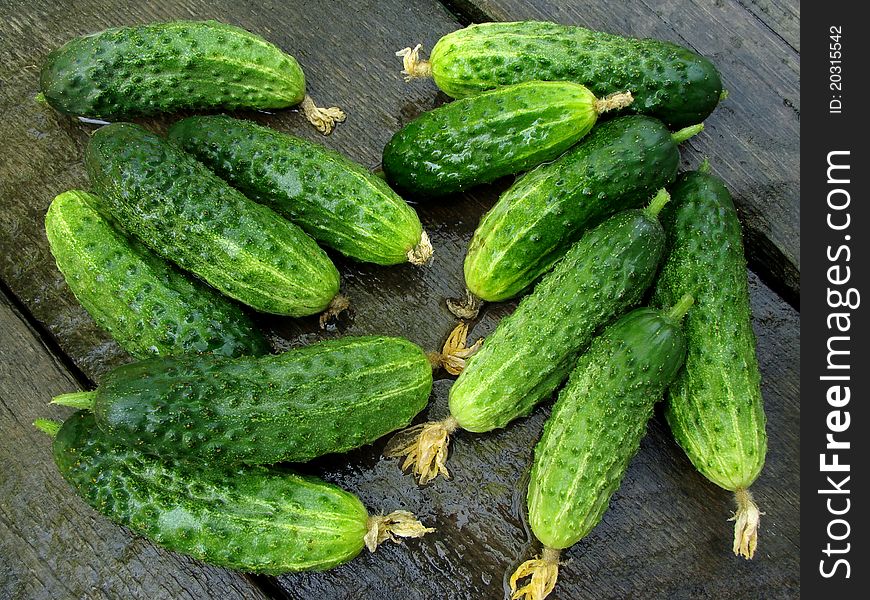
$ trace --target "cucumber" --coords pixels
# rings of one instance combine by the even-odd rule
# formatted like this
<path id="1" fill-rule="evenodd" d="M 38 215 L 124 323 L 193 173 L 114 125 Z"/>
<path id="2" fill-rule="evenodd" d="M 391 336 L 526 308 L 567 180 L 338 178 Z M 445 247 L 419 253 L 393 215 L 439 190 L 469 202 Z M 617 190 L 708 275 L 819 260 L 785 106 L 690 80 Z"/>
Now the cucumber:
<path id="1" fill-rule="evenodd" d="M 189 117 L 173 125 L 169 132 L 169 138 L 190 153 L 251 199 L 269 206 L 298 225 L 319 242 L 357 260 L 384 265 L 404 263 L 425 264 L 432 255 L 431 246 L 415 211 L 380 178 L 338 153 L 313 143 L 253 123 L 222 116 Z"/>
<path id="2" fill-rule="evenodd" d="M 437 86 L 450 97 L 461 98 L 493 88 L 532 80 L 571 81 L 587 86 L 595 95 L 602 96 L 629 89 L 635 98 L 631 111 L 654 116 L 671 126 L 682 127 L 703 121 L 714 110 L 722 94 L 721 78 L 715 66 L 707 59 L 683 47 L 662 40 L 629 38 L 579 27 L 539 21 L 523 21 L 475 24 L 442 37 L 433 48 L 429 61 L 420 61 L 418 57 L 419 45 L 415 50 L 406 49 L 396 54 L 405 57 L 405 72 L 409 77 L 432 76 Z"/>
<path id="3" fill-rule="evenodd" d="M 70 40 L 47 56 L 40 74 L 41 97 L 59 112 L 87 117 L 112 118 L 182 110 L 239 109 L 276 109 L 301 104 L 307 118 L 324 133 L 330 132 L 335 122 L 344 120 L 344 113 L 338 108 L 319 109 L 305 93 L 305 76 L 295 59 L 261 37 L 237 27 L 213 21 L 174 21 L 137 26 L 114 28 Z"/>
<path id="4" fill-rule="evenodd" d="M 765 461 L 767 442 L 760 373 L 751 321 L 747 274 L 740 224 L 729 192 L 721 181 L 708 173 L 695 172 L 682 175 L 673 187 L 674 207 L 663 216 L 670 251 L 656 285 L 653 302 L 661 307 L 686 292 L 695 296 L 696 304 L 687 314 L 685 326 L 689 347 L 685 368 L 667 392 L 666 418 L 677 441 L 700 472 L 716 485 L 735 493 L 737 508 L 733 551 L 745 558 L 752 558 L 757 544 L 757 531 L 760 513 L 748 489 L 760 474 Z"/>
<path id="5" fill-rule="evenodd" d="M 670 184 L 676 176 L 680 158 L 678 144 L 701 130 L 703 125 L 692 126 L 673 134 L 657 119 L 636 115 L 617 118 L 597 126 L 589 136 L 554 162 L 540 166 L 525 175 L 503 193 L 493 208 L 484 216 L 475 232 L 465 259 L 464 270 L 467 289 L 480 300 L 495 302 L 515 297 L 526 289 L 558 260 L 586 229 L 618 211 L 642 206 L 657 190 Z"/>
<path id="6" fill-rule="evenodd" d="M 246 469 L 198 468 L 150 456 L 130 447 L 120 446 L 97 428 L 92 414 L 79 410 L 61 425 L 39 419 L 34 425 L 49 433 L 58 430 L 53 441 L 53 455 L 59 471 L 80 497 L 102 515 L 169 550 L 186 554 L 208 563 L 247 572 L 276 575 L 291 571 L 325 570 L 353 559 L 366 545 L 372 552 L 380 542 L 397 537 L 419 537 L 434 530 L 422 526 L 410 513 L 400 510 L 385 516 L 371 516 L 356 496 L 314 477 L 306 477 L 273 468 L 251 467 Z"/>
<path id="7" fill-rule="evenodd" d="M 173 144 L 134 124 L 120 123 L 100 128 L 91 137 L 87 147 L 85 161 L 90 180 L 101 201 L 101 211 L 110 216 L 115 224 L 165 258 L 200 277 L 226 295 L 262 312 L 293 316 L 311 315 L 324 310 L 339 291 L 339 274 L 327 255 L 303 231 L 268 208 L 253 202 L 228 185 L 192 157 Z"/>
<path id="8" fill-rule="evenodd" d="M 207 352 L 225 356 L 258 355 L 267 353 L 270 347 L 248 316 L 237 306 L 207 286 L 188 278 L 139 244 L 120 235 L 95 209 L 99 199 L 84 191 L 73 190 L 62 193 L 52 201 L 45 218 L 46 234 L 58 267 L 74 295 L 99 326 L 105 330 L 129 353 L 137 358 Z"/>
<path id="9" fill-rule="evenodd" d="M 509 579 L 513 597 L 541 600 L 551 592 L 557 581 L 559 553 L 582 539 L 598 524 L 640 444 L 655 405 L 682 365 L 686 351 L 686 342 L 679 321 L 692 302 L 691 296 L 686 296 L 667 313 L 649 308 L 637 308 L 609 326 L 592 343 L 571 373 L 568 382 L 559 394 L 535 451 L 527 497 L 529 522 L 533 534 L 543 545 L 542 557 L 522 564 Z M 517 581 L 530 576 L 531 581 L 517 591 Z"/>
<path id="10" fill-rule="evenodd" d="M 207 356 L 159 358 L 121 366 L 104 375 L 98 390 L 61 395 L 53 402 L 93 410 L 98 426 L 114 440 L 152 454 L 208 464 L 271 464 L 284 461 L 303 462 L 330 452 L 343 452 L 371 442 L 388 433 L 405 426 L 425 407 L 432 385 L 432 369 L 426 355 L 414 344 L 401 338 L 371 336 L 331 340 L 265 357 L 230 358 Z"/>
<path id="11" fill-rule="evenodd" d="M 664 252 L 665 236 L 656 216 L 669 197 L 663 189 L 646 209 L 625 211 L 613 216 L 585 234 L 521 302 L 514 313 L 503 320 L 468 362 L 449 392 L 449 415 L 445 420 L 416 426 L 397 435 L 387 447 L 387 456 L 407 456 L 404 465 L 411 466 L 423 484 L 440 474 L 449 475 L 444 464 L 449 435 L 459 428 L 478 433 L 505 427 L 510 421 L 527 414 L 562 383 L 598 328 L 640 301 L 652 281 Z"/>
<path id="12" fill-rule="evenodd" d="M 594 126 L 599 113 L 626 105 L 631 102 L 631 93 L 622 93 L 599 101 L 585 86 L 568 82 L 529 82 L 508 86 L 450 103 L 424 113 L 406 125 L 391 138 L 384 149 L 382 164 L 388 182 L 399 191 L 414 196 L 434 196 L 461 191 L 477 184 L 487 183 L 503 176 L 520 172 L 557 157 L 581 138 Z"/>

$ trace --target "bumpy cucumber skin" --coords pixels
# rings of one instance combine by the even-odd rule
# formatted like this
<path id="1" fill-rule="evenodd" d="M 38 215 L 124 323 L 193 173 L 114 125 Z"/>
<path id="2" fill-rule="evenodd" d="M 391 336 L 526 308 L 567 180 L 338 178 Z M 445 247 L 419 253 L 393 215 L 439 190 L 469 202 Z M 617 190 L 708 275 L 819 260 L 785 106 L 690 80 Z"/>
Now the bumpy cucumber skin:
<path id="1" fill-rule="evenodd" d="M 477 297 L 490 302 L 505 300 L 519 295 L 552 266 L 585 231 L 616 212 L 641 206 L 651 198 L 657 190 L 671 183 L 676 175 L 680 159 L 678 147 L 667 128 L 658 120 L 643 116 L 625 116 L 600 124 L 580 143 L 554 162 L 540 166 L 524 176 L 502 194 L 495 206 L 484 216 L 473 237 L 464 264 L 466 286 Z"/>
<path id="2" fill-rule="evenodd" d="M 302 230 L 273 211 L 246 198 L 177 146 L 134 124 L 120 123 L 100 128 L 90 138 L 85 159 L 90 180 L 101 201 L 101 212 L 110 216 L 115 224 L 165 258 L 202 278 L 223 293 L 262 312 L 292 316 L 310 315 L 323 311 L 339 290 L 339 273 L 324 251 Z"/>
<path id="3" fill-rule="evenodd" d="M 249 122 L 222 116 L 189 117 L 172 126 L 169 137 L 250 198 L 268 206 L 290 219 L 318 241 L 354 259 L 384 265 L 400 264 L 408 261 L 408 253 L 421 241 L 422 227 L 415 211 L 380 178 L 338 153 L 313 143 Z"/>
<path id="4" fill-rule="evenodd" d="M 398 191 L 416 196 L 435 196 L 461 191 L 478 184 L 487 183 L 503 176 L 520 172 L 555 158 L 587 133 L 596 122 L 595 96 L 585 87 L 567 82 L 530 82 L 486 92 L 474 97 L 455 101 L 422 114 L 395 134 L 384 148 L 382 165 L 388 181 Z"/>
<path id="5" fill-rule="evenodd" d="M 422 349 L 403 338 L 377 337 L 350 337 L 319 343 L 272 356 L 256 358 L 183 357 L 152 360 L 121 366 L 106 374 L 96 392 L 93 409 L 99 426 L 113 439 L 157 455 L 216 464 L 271 464 L 283 461 L 300 462 L 331 452 L 342 452 L 367 444 L 394 430 L 404 427 L 426 406 L 432 385 L 432 368 Z"/>
<path id="6" fill-rule="evenodd" d="M 93 208 L 100 200 L 87 192 L 72 190 L 56 196 L 45 217 L 46 234 L 58 267 L 75 296 L 99 326 L 108 332 L 128 352 L 137 358 L 197 353 L 212 353 L 225 356 L 260 355 L 269 352 L 269 346 L 248 316 L 237 306 L 207 286 L 185 276 L 139 244 L 121 235 Z"/>
<path id="7" fill-rule="evenodd" d="M 722 88 L 719 72 L 709 60 L 683 47 L 660 40 L 627 38 L 577 27 L 546 22 L 526 21 L 476 24 L 443 36 L 431 51 L 430 60 L 433 76 L 438 87 L 451 97 L 461 98 L 500 86 L 533 80 L 565 80 L 587 85 L 598 97 L 630 89 L 635 99 L 628 110 L 654 116 L 677 128 L 701 122 L 713 111 L 720 99 Z"/>
<path id="8" fill-rule="evenodd" d="M 148 455 L 129 447 L 119 445 L 97 428 L 92 414 L 79 411 L 66 420 L 54 440 L 53 456 L 62 475 L 85 501 L 103 515 L 167 549 L 189 555 L 205 562 L 243 571 L 276 575 L 291 571 L 324 570 L 352 559 L 363 549 L 368 513 L 357 497 L 335 486 L 314 478 L 262 467 L 248 467 L 244 469 L 197 468 Z"/>
<path id="9" fill-rule="evenodd" d="M 296 105 L 304 98 L 305 82 L 303 73 L 296 60 L 262 38 L 237 27 L 213 21 L 176 21 L 139 26 L 116 28 L 73 39 L 48 55 L 40 76 L 41 90 L 47 102 L 60 112 L 91 117 L 113 117 L 192 109 L 273 109 Z"/>
<path id="10" fill-rule="evenodd" d="M 664 233 L 658 221 L 642 210 L 629 210 L 615 215 L 584 235 L 521 302 L 514 313 L 501 321 L 495 331 L 487 337 L 478 353 L 471 357 L 449 393 L 450 412 L 462 428 L 474 432 L 484 432 L 505 426 L 512 420 L 528 413 L 539 402 L 549 397 L 570 371 L 598 328 L 640 301 L 653 279 L 664 250 Z"/>
<path id="11" fill-rule="evenodd" d="M 658 311 L 641 307 L 629 313 L 605 329 L 582 355 L 555 403 L 535 452 L 528 493 L 529 522 L 534 534 L 545 546 L 556 549 L 567 548 L 586 536 L 601 519 L 643 437 L 654 406 L 683 364 L 686 342 L 679 323 Z"/>
<path id="12" fill-rule="evenodd" d="M 666 417 L 675 437 L 697 469 L 714 483 L 730 491 L 749 487 L 759 475 L 765 460 L 767 440 L 754 333 L 752 329 L 747 276 L 740 224 L 730 194 L 721 181 L 710 174 L 695 172 L 682 175 L 673 187 L 671 207 L 665 207 L 662 219 L 668 234 L 669 253 L 657 282 L 653 302 L 659 306 L 667 306 L 686 293 L 694 295 L 695 303 L 685 317 L 688 352 L 685 368 L 668 390 Z"/>

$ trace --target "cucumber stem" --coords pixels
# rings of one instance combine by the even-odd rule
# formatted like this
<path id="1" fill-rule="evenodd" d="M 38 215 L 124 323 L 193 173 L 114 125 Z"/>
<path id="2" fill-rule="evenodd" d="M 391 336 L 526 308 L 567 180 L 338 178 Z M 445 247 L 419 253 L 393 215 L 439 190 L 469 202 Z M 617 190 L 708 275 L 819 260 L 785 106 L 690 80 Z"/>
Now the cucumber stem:
<path id="1" fill-rule="evenodd" d="M 36 103 L 46 106 L 48 106 L 48 103 L 46 99 L 44 93 L 40 92 L 35 95 L 34 99 Z"/>
<path id="2" fill-rule="evenodd" d="M 37 418 L 32 423 L 36 428 L 52 437 L 56 436 L 61 427 L 61 423 L 57 421 L 43 418 Z"/>
<path id="3" fill-rule="evenodd" d="M 306 94 L 301 103 L 300 107 L 307 120 L 317 128 L 319 132 L 325 135 L 329 135 L 335 127 L 336 123 L 345 121 L 346 115 L 340 108 L 336 107 L 321 108 L 316 106 L 312 98 Z"/>
<path id="4" fill-rule="evenodd" d="M 453 315 L 460 319 L 467 320 L 472 320 L 476 319 L 483 302 L 480 298 L 474 295 L 470 290 L 466 289 L 465 294 L 465 299 L 453 298 L 447 298 L 446 303 L 448 308 Z"/>
<path id="5" fill-rule="evenodd" d="M 683 142 L 696 135 L 704 130 L 704 123 L 699 123 L 681 129 L 672 133 L 672 139 L 678 144 Z"/>
<path id="6" fill-rule="evenodd" d="M 321 329 L 325 329 L 330 320 L 337 317 L 342 312 L 346 310 L 350 307 L 350 301 L 348 297 L 338 294 L 330 301 L 330 303 L 324 311 L 319 317 L 319 325 Z"/>
<path id="7" fill-rule="evenodd" d="M 541 558 L 527 561 L 521 564 L 512 575 L 509 581 L 513 599 L 542 600 L 551 593 L 556 584 L 558 575 L 558 561 L 560 550 L 544 546 Z M 530 577 L 530 582 L 517 590 L 517 581 L 524 577 Z"/>
<path id="8" fill-rule="evenodd" d="M 648 216 L 656 219 L 661 210 L 670 200 L 670 195 L 664 188 L 659 190 L 648 206 L 644 209 Z"/>
<path id="9" fill-rule="evenodd" d="M 477 340 L 473 345 L 466 347 L 469 324 L 462 322 L 452 330 L 444 344 L 440 353 L 432 352 L 427 355 L 434 368 L 443 367 L 450 375 L 458 375 L 465 369 L 467 359 L 476 354 L 483 342 L 482 338 Z"/>
<path id="10" fill-rule="evenodd" d="M 711 166 L 708 157 L 705 157 L 702 162 L 698 169 L 699 173 L 709 174 L 711 170 Z"/>
<path id="11" fill-rule="evenodd" d="M 54 397 L 51 401 L 52 404 L 56 404 L 84 410 L 92 410 L 96 393 L 95 391 L 82 391 L 78 392 L 64 394 Z"/>
<path id="12" fill-rule="evenodd" d="M 413 48 L 407 47 L 396 52 L 395 55 L 403 58 L 403 67 L 402 74 L 405 75 L 405 81 L 409 82 L 414 79 L 419 78 L 427 78 L 432 76 L 432 72 L 431 63 L 424 59 L 420 59 L 419 54 L 422 45 L 418 44 Z"/>
<path id="13" fill-rule="evenodd" d="M 364 538 L 365 545 L 370 552 L 374 552 L 379 544 L 387 540 L 400 543 L 397 538 L 418 538 L 435 531 L 435 529 L 425 527 L 411 512 L 399 510 L 384 516 L 369 516 L 367 523 L 367 532 Z"/>
<path id="14" fill-rule="evenodd" d="M 428 235 L 425 231 L 422 231 L 419 243 L 413 248 L 407 252 L 408 261 L 415 266 L 422 266 L 429 262 L 433 255 L 433 248 Z"/>
<path id="15" fill-rule="evenodd" d="M 759 526 L 761 513 L 748 489 L 741 488 L 734 491 L 737 511 L 731 519 L 735 522 L 733 549 L 734 554 L 749 559 L 753 558 L 757 545 L 757 531 Z"/>
<path id="16" fill-rule="evenodd" d="M 449 472 L 445 466 L 450 435 L 460 426 L 458 422 L 452 415 L 439 422 L 429 422 L 414 426 L 398 433 L 389 441 L 383 453 L 387 458 L 406 457 L 401 467 L 403 471 L 411 467 L 413 474 L 419 476 L 420 485 L 427 483 L 439 475 L 449 478 Z"/>
<path id="17" fill-rule="evenodd" d="M 671 309 L 667 314 L 668 317 L 673 320 L 679 322 L 694 303 L 694 297 L 690 294 L 684 294 L 676 304 Z"/>
<path id="18" fill-rule="evenodd" d="M 611 94 L 601 99 L 595 100 L 595 111 L 599 114 L 612 110 L 616 110 L 625 108 L 631 104 L 634 99 L 630 91 L 624 91 Z"/>

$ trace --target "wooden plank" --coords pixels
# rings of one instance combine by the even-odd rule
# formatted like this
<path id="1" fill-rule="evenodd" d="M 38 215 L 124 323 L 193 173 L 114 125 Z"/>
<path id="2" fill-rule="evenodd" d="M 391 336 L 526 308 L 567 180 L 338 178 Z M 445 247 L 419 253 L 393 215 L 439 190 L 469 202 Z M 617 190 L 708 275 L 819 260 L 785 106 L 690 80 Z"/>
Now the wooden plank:
<path id="1" fill-rule="evenodd" d="M 736 0 L 725 0 L 713 3 L 702 0 L 635 1 L 614 3 L 564 2 L 517 0 L 459 0 L 450 3 L 471 21 L 540 19 L 578 25 L 632 36 L 663 39 L 684 45 L 712 59 L 720 70 L 729 97 L 706 121 L 706 131 L 684 144 L 685 165 L 696 166 L 708 156 L 714 171 L 728 183 L 741 213 L 747 240 L 747 249 L 750 266 L 793 305 L 799 305 L 800 273 L 799 133 L 800 127 L 799 53 L 787 40 L 799 34 L 796 21 L 800 14 L 793 1 L 752 3 L 751 12 Z M 429 50 L 438 38 L 434 34 L 420 40 L 409 40 L 406 45 L 423 42 Z"/>
<path id="2" fill-rule="evenodd" d="M 0 597 L 17 600 L 68 598 L 142 597 L 192 600 L 201 598 L 262 599 L 267 598 L 247 578 L 229 571 L 201 565 L 190 559 L 164 551 L 104 519 L 80 500 L 58 473 L 51 456 L 51 440 L 30 425 L 36 417 L 62 418 L 68 412 L 46 404 L 52 395 L 78 389 L 75 381 L 10 305 L 6 296 L 0 293 L 0 440 L 0 532 Z"/>
<path id="3" fill-rule="evenodd" d="M 737 0 L 775 34 L 782 38 L 795 52 L 800 52 L 800 5 L 798 0 Z"/>
<path id="4" fill-rule="evenodd" d="M 764 514 L 757 557 L 751 562 L 733 556 L 730 546 L 733 524 L 727 521 L 733 509 L 731 496 L 699 476 L 674 441 L 659 410 L 601 524 L 585 539 L 565 553 L 555 598 L 772 598 L 795 598 L 799 593 L 799 386 L 799 315 L 752 274 L 750 280 L 755 329 L 758 337 L 770 447 L 766 467 L 752 489 Z M 549 410 L 545 406 L 502 431 L 479 436 L 460 431 L 451 441 L 451 480 L 439 480 L 421 488 L 399 473 L 396 463 L 378 458 L 383 442 L 351 454 L 348 461 L 317 463 L 310 468 L 360 495 L 371 510 L 409 509 L 437 528 L 436 533 L 400 546 L 384 546 L 328 573 L 283 576 L 279 579 L 291 598 L 334 597 L 385 598 L 460 598 L 503 599 L 506 578 L 520 562 L 541 550 L 531 540 L 526 518 L 525 494 L 533 448 Z M 487 335 L 512 306 L 490 305 L 472 335 Z M 444 418 L 450 380 L 437 380 L 428 418 Z"/>

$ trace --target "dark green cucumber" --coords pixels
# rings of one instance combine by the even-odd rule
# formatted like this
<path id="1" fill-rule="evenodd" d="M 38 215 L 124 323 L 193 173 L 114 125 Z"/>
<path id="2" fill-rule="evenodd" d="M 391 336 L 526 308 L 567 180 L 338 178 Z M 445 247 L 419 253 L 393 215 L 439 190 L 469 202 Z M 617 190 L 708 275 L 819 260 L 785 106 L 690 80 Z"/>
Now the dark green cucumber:
<path id="1" fill-rule="evenodd" d="M 667 305 L 682 294 L 692 294 L 697 302 L 687 315 L 685 325 L 688 342 L 686 368 L 669 389 L 666 416 L 676 439 L 697 469 L 712 482 L 735 493 L 738 505 L 734 552 L 750 559 L 755 549 L 759 512 L 747 490 L 760 473 L 765 461 L 767 442 L 760 376 L 750 310 L 747 273 L 740 224 L 729 192 L 720 180 L 708 173 L 695 172 L 682 175 L 673 188 L 674 206 L 663 215 L 670 251 L 656 285 L 653 301 L 660 306 Z"/>
<path id="2" fill-rule="evenodd" d="M 343 120 L 343 113 L 334 109 L 318 110 L 305 95 L 305 80 L 302 70 L 295 59 L 261 37 L 237 27 L 213 21 L 175 21 L 110 29 L 71 40 L 47 56 L 39 78 L 42 94 L 48 104 L 61 112 L 88 117 L 111 118 L 190 109 L 272 109 L 288 107 L 307 100 L 304 108 L 307 117 L 320 110 L 322 117 Z"/>
<path id="3" fill-rule="evenodd" d="M 543 558 L 524 562 L 509 580 L 516 597 L 540 600 L 551 591 L 556 581 L 559 551 L 572 546 L 583 538 L 598 524 L 640 444 L 655 405 L 682 365 L 686 350 L 686 342 L 679 321 L 693 300 L 688 295 L 668 313 L 648 308 L 636 309 L 609 326 L 591 344 L 571 373 L 568 382 L 559 394 L 535 451 L 527 497 L 530 528 L 543 547 Z M 517 592 L 517 580 L 531 575 L 532 581 Z M 542 580 L 547 581 L 544 586 L 536 585 Z"/>
<path id="4" fill-rule="evenodd" d="M 389 455 L 409 455 L 408 462 L 424 482 L 447 470 L 444 465 L 448 435 L 458 428 L 474 432 L 485 432 L 504 427 L 513 420 L 527 414 L 540 402 L 549 397 L 568 375 L 598 328 L 639 302 L 653 280 L 664 251 L 665 237 L 656 215 L 667 200 L 667 195 L 663 190 L 647 209 L 623 211 L 586 233 L 520 303 L 514 313 L 502 320 L 477 353 L 471 357 L 449 392 L 450 415 L 443 421 L 420 426 L 419 437 L 401 435 L 388 450 Z"/>
<path id="5" fill-rule="evenodd" d="M 99 326 L 108 332 L 128 352 L 136 358 L 207 352 L 226 356 L 257 355 L 269 352 L 268 345 L 249 317 L 237 306 L 209 287 L 187 277 L 134 241 L 122 236 L 94 208 L 100 200 L 86 192 L 74 190 L 59 194 L 51 204 L 45 218 L 46 234 L 58 267 L 75 296 Z"/>
<path id="6" fill-rule="evenodd" d="M 115 224 L 165 258 L 202 278 L 223 293 L 262 312 L 293 316 L 311 315 L 323 311 L 339 291 L 339 274 L 328 257 L 306 233 L 268 208 L 249 200 L 172 143 L 134 124 L 120 123 L 98 129 L 90 138 L 85 159 L 91 182 L 101 200 L 101 211 L 110 216 Z"/>
<path id="7" fill-rule="evenodd" d="M 373 551 L 377 544 L 393 535 L 416 538 L 432 530 L 424 528 L 410 514 L 400 510 L 384 517 L 370 516 L 357 496 L 318 479 L 263 467 L 250 467 L 245 469 L 197 468 L 148 455 L 133 448 L 119 445 L 96 427 L 93 415 L 80 411 L 66 420 L 56 433 L 52 454 L 60 472 L 82 499 L 104 516 L 167 549 L 186 554 L 205 562 L 242 571 L 276 575 L 290 571 L 325 570 L 354 558 L 366 545 Z M 57 425 L 43 420 L 36 425 L 50 433 Z"/>
<path id="8" fill-rule="evenodd" d="M 469 291 L 480 299 L 493 302 L 509 299 L 521 293 L 552 266 L 582 234 L 585 230 L 618 211 L 641 206 L 659 189 L 671 183 L 676 176 L 680 158 L 678 144 L 702 129 L 702 125 L 692 126 L 672 135 L 659 120 L 642 116 L 626 116 L 606 122 L 597 127 L 580 143 L 555 161 L 538 167 L 521 178 L 503 193 L 493 208 L 484 216 L 473 237 L 464 264 L 465 281 Z"/>
<path id="9" fill-rule="evenodd" d="M 249 198 L 269 206 L 293 221 L 319 242 L 357 260 L 385 265 L 397 264 L 409 261 L 423 265 L 431 256 L 431 247 L 415 211 L 380 178 L 338 153 L 313 143 L 249 122 L 222 116 L 189 117 L 173 125 L 168 137 L 196 157 Z"/>
<path id="10" fill-rule="evenodd" d="M 453 32 L 441 38 L 433 49 L 428 64 L 405 64 L 410 74 L 432 75 L 438 87 L 451 97 L 460 98 L 499 86 L 534 80 L 571 81 L 585 85 L 597 95 L 601 96 L 630 89 L 636 100 L 628 110 L 654 116 L 672 126 L 681 127 L 703 121 L 716 107 L 722 93 L 721 78 L 715 66 L 707 59 L 683 47 L 662 40 L 629 38 L 583 28 L 547 22 L 524 21 L 478 24 Z"/>
<path id="11" fill-rule="evenodd" d="M 581 138 L 594 126 L 599 113 L 630 102 L 632 96 L 623 94 L 608 100 L 599 100 L 584 86 L 568 82 L 529 82 L 495 90 L 447 104 L 425 113 L 409 123 L 393 136 L 383 150 L 383 168 L 388 182 L 401 192 L 417 196 L 432 196 L 461 191 L 475 185 L 490 182 L 503 176 L 520 172 L 557 157 Z"/>
<path id="12" fill-rule="evenodd" d="M 93 410 L 99 427 L 115 440 L 154 454 L 214 464 L 221 463 L 271 464 L 284 461 L 301 462 L 330 452 L 343 452 L 371 442 L 388 433 L 407 425 L 426 405 L 432 385 L 432 368 L 423 350 L 405 339 L 386 337 L 350 337 L 322 342 L 268 357 L 227 358 L 208 356 L 161 358 L 120 366 L 105 375 L 96 391 L 61 395 L 54 402 Z"/>

